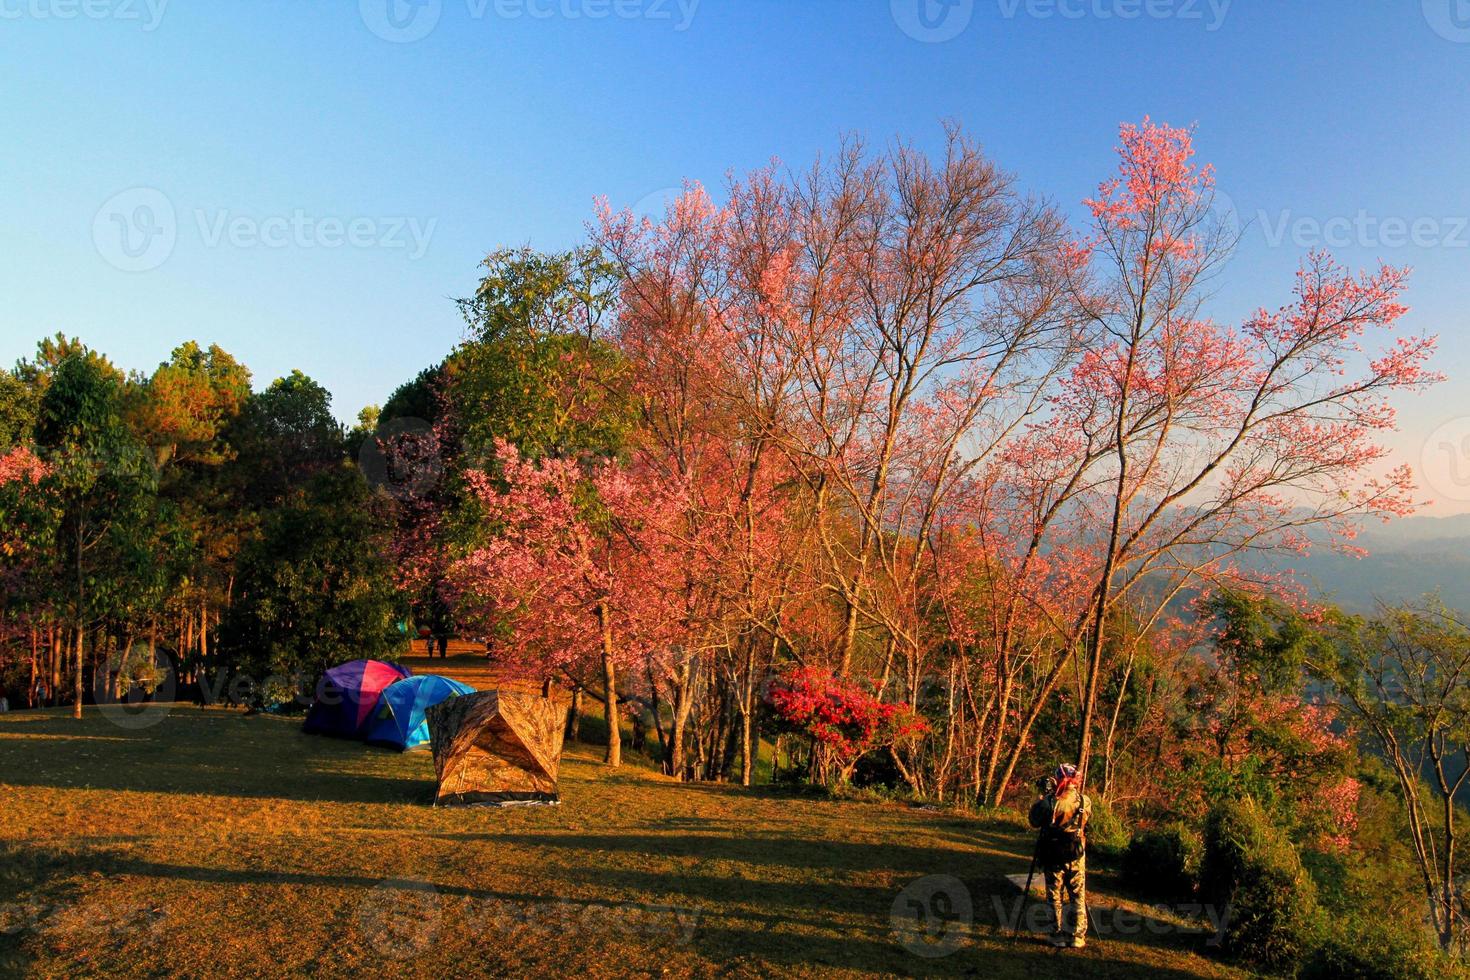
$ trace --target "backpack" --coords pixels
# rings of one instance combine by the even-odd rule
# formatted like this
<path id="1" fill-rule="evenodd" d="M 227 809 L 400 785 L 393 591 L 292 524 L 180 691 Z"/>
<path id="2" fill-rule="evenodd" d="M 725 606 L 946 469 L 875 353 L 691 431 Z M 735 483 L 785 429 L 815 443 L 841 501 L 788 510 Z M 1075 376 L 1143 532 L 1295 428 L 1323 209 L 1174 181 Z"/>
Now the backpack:
<path id="1" fill-rule="evenodd" d="M 1081 858 L 1085 852 L 1085 842 L 1081 832 L 1062 827 L 1047 825 L 1041 829 L 1038 847 L 1038 860 L 1045 867 L 1058 867 L 1069 864 Z"/>
<path id="2" fill-rule="evenodd" d="M 1085 853 L 1085 839 L 1077 818 L 1083 807 L 1083 798 L 1079 789 L 1070 786 L 1069 790 L 1049 799 L 1049 813 L 1041 828 L 1038 843 L 1038 858 L 1045 867 L 1057 867 L 1071 863 L 1081 858 Z"/>

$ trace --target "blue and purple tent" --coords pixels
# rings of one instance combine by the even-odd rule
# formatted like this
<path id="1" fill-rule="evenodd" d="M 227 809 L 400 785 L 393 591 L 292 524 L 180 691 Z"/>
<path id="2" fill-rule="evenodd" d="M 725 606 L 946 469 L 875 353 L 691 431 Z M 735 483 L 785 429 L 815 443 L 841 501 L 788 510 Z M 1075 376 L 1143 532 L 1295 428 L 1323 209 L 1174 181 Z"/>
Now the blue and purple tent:
<path id="1" fill-rule="evenodd" d="M 381 693 L 388 686 L 410 675 L 411 671 L 399 665 L 375 660 L 355 660 L 327 670 L 317 685 L 316 698 L 308 712 L 303 727 L 304 732 L 348 738 L 361 738 L 365 734 Z"/>
<path id="2" fill-rule="evenodd" d="M 416 675 L 393 683 L 382 691 L 365 735 L 367 742 L 404 751 L 429 744 L 430 736 L 426 715 L 428 708 L 451 698 L 476 692 L 472 686 L 438 675 Z"/>

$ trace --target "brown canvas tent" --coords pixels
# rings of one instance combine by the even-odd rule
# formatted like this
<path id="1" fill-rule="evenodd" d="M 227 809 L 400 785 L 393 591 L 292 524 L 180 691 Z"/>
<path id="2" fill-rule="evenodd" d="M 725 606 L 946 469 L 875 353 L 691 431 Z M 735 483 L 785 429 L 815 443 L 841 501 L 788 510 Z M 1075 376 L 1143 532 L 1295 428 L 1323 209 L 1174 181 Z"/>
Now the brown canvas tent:
<path id="1" fill-rule="evenodd" d="M 499 803 L 529 801 L 558 801 L 557 782 L 566 713 L 549 699 L 533 694 L 496 690 L 455 697 L 427 709 L 427 716 L 438 783 L 436 804 Z"/>

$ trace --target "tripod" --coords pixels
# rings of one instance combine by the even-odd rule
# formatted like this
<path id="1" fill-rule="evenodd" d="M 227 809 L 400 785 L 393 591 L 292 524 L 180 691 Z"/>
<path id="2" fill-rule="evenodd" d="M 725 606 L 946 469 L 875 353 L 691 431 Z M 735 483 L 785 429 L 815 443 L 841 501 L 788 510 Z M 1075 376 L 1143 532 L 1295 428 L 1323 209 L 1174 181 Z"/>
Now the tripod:
<path id="1" fill-rule="evenodd" d="M 1022 900 L 1013 924 L 1012 931 L 1013 938 L 1018 937 L 1021 921 L 1025 913 L 1031 886 L 1039 857 L 1042 838 L 1040 833 L 1038 833 L 1036 844 L 1034 848 L 1025 886 L 1023 890 Z"/>

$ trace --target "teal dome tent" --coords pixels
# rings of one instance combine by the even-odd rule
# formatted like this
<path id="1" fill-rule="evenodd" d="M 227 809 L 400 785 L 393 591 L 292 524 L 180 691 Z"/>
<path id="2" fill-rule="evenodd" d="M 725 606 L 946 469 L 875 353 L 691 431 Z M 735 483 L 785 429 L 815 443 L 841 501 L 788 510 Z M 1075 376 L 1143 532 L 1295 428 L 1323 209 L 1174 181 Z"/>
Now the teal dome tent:
<path id="1" fill-rule="evenodd" d="M 366 741 L 402 751 L 429 744 L 430 736 L 425 714 L 428 708 L 454 697 L 474 693 L 473 687 L 439 675 L 418 675 L 401 680 L 383 689 L 368 725 Z"/>

